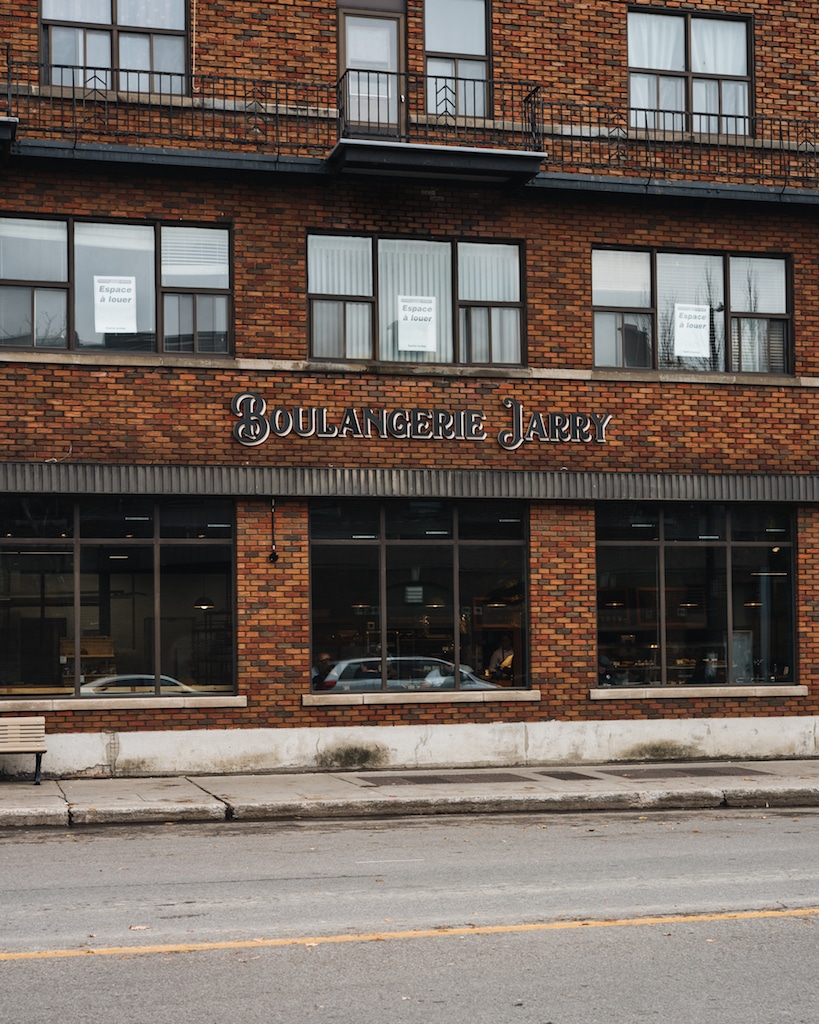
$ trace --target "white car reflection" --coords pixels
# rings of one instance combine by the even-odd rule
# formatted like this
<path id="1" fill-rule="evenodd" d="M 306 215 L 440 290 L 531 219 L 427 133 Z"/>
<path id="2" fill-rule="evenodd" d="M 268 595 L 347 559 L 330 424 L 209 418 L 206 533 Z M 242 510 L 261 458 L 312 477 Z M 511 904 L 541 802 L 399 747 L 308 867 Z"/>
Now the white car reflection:
<path id="1" fill-rule="evenodd" d="M 81 694 L 114 695 L 128 693 L 153 693 L 155 689 L 155 676 L 148 674 L 123 674 L 97 678 L 80 686 Z M 170 676 L 160 675 L 161 693 L 197 693 L 202 692 L 193 687 Z"/>
<path id="2" fill-rule="evenodd" d="M 438 690 L 456 690 L 456 683 L 453 663 L 440 659 L 415 656 L 411 657 L 390 657 L 386 658 L 387 691 Z M 361 658 L 338 661 L 322 682 L 313 685 L 316 691 L 353 692 L 382 690 L 381 658 Z M 461 665 L 460 669 L 458 690 L 492 690 L 501 688 L 496 684 L 480 678 L 467 666 Z"/>

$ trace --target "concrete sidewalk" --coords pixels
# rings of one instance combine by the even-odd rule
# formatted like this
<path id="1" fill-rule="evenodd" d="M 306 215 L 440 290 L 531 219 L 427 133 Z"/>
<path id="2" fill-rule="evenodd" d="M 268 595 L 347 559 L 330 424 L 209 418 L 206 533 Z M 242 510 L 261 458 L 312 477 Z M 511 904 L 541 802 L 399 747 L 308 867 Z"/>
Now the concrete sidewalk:
<path id="1" fill-rule="evenodd" d="M 49 780 L 36 787 L 28 780 L 0 781 L 0 826 L 70 826 L 166 822 L 243 821 L 470 813 L 503 813 L 789 807 L 819 807 L 819 759 L 740 762 L 621 764 L 458 770 L 405 770 L 146 778 Z"/>

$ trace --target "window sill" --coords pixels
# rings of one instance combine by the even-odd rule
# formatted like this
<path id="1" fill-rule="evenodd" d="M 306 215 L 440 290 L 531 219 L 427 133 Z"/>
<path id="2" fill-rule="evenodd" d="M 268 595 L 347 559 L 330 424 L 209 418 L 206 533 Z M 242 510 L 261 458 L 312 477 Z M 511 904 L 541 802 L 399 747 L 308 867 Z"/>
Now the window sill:
<path id="1" fill-rule="evenodd" d="M 0 699 L 0 712 L 11 711 L 83 711 L 137 709 L 149 710 L 220 708 L 235 707 L 242 708 L 247 707 L 247 696 L 226 695 L 224 696 L 192 696 L 142 697 L 138 696 L 114 697 L 31 699 Z"/>
<path id="2" fill-rule="evenodd" d="M 782 697 L 807 696 L 809 687 L 802 685 L 762 685 L 740 686 L 717 685 L 711 686 L 697 686 L 657 686 L 635 687 L 620 686 L 590 689 L 589 694 L 591 700 L 628 700 L 727 697 L 731 698 L 760 697 Z"/>
<path id="3" fill-rule="evenodd" d="M 540 689 L 526 690 L 502 689 L 481 691 L 449 691 L 433 693 L 427 692 L 379 692 L 308 694 L 302 695 L 302 706 L 321 706 L 402 705 L 411 704 L 442 703 L 527 702 L 539 701 L 541 697 Z"/>

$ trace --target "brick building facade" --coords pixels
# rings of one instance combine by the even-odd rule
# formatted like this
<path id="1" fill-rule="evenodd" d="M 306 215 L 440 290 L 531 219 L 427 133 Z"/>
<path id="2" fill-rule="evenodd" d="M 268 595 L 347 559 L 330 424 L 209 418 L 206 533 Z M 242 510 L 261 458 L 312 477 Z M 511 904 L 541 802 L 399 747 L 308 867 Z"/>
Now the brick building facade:
<path id="1" fill-rule="evenodd" d="M 808 30 L 815 4 L 503 3 L 487 0 L 318 2 L 0 2 L 8 84 L 0 128 L 0 376 L 3 382 L 0 523 L 0 714 L 45 713 L 52 771 L 114 774 L 358 764 L 483 764 L 615 758 L 812 755 L 819 705 L 819 483 L 813 422 L 819 378 L 818 104 L 811 84 L 819 47 Z M 514 668 L 492 665 L 507 635 Z"/>

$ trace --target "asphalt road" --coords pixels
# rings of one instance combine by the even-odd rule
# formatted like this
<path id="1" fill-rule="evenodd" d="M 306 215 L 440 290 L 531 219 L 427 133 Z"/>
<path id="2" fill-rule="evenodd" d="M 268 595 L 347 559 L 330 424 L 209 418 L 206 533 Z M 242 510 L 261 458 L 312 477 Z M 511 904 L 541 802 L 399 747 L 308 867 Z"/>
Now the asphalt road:
<path id="1" fill-rule="evenodd" d="M 819 989 L 815 968 L 819 912 L 819 812 L 541 815 L 353 822 L 175 826 L 0 832 L 0 1006 L 4 1020 L 33 1024 L 208 1022 L 410 1022 L 558 1024 L 617 1024 L 661 1020 L 681 1024 L 815 1024 Z"/>

